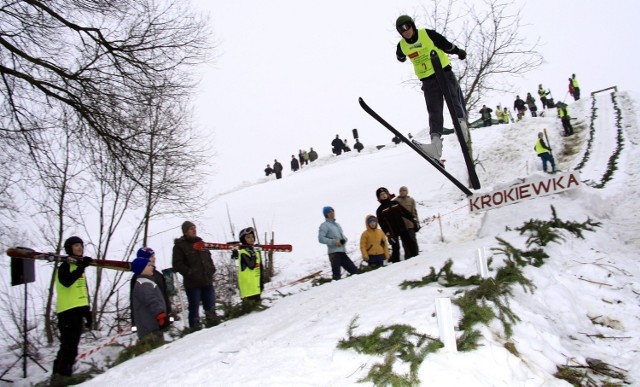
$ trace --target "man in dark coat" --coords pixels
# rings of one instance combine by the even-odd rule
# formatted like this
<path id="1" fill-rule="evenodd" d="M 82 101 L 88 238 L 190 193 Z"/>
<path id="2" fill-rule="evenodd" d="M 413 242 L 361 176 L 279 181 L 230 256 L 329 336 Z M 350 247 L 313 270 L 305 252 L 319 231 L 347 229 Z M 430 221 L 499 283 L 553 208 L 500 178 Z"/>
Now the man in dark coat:
<path id="1" fill-rule="evenodd" d="M 282 172 L 283 168 L 281 163 L 276 159 L 274 161 L 274 165 L 273 170 L 276 176 L 276 179 L 281 179 L 282 177 Z"/>
<path id="2" fill-rule="evenodd" d="M 360 142 L 359 143 L 359 139 L 356 139 L 356 141 L 354 145 L 354 150 L 355 148 L 358 152 L 359 153 L 364 149 L 364 145 Z"/>
<path id="3" fill-rule="evenodd" d="M 343 141 L 339 138 L 339 135 L 336 135 L 336 138 L 331 142 L 332 148 L 333 153 L 337 156 L 341 154 L 343 150 L 344 146 L 344 145 Z"/>
<path id="4" fill-rule="evenodd" d="M 296 158 L 295 155 L 292 155 L 291 164 L 291 168 L 293 172 L 297 171 L 300 167 L 299 162 Z"/>
<path id="5" fill-rule="evenodd" d="M 316 151 L 311 146 L 309 153 L 309 161 L 312 162 L 318 159 L 318 155 Z"/>
<path id="6" fill-rule="evenodd" d="M 483 121 L 483 125 L 486 127 L 492 125 L 492 121 L 491 114 L 494 111 L 490 108 L 489 108 L 485 105 L 484 104 L 481 110 L 480 108 L 479 114 L 480 112 Z"/>
<path id="7" fill-rule="evenodd" d="M 394 198 L 385 187 L 381 187 L 376 190 L 376 195 L 380 204 L 376 212 L 379 224 L 382 229 L 385 233 L 392 248 L 391 262 L 400 262 L 400 247 L 399 240 L 401 240 L 405 253 L 405 260 L 418 255 L 418 247 L 414 240 L 412 240 L 404 223 L 404 219 L 410 219 L 415 225 L 415 229 L 419 228 L 417 221 L 410 212 L 403 207 L 399 202 L 390 200 Z"/>
<path id="8" fill-rule="evenodd" d="M 269 176 L 274 173 L 274 170 L 271 168 L 269 164 L 268 164 L 264 171 L 266 176 Z"/>
<path id="9" fill-rule="evenodd" d="M 523 117 L 527 108 L 526 109 L 526 104 L 524 100 L 523 100 L 517 95 L 515 100 L 514 103 L 514 111 L 517 111 L 517 120 L 520 121 Z"/>
<path id="10" fill-rule="evenodd" d="M 206 250 L 195 250 L 192 244 L 203 240 L 196 235 L 196 228 L 195 224 L 189 221 L 185 221 L 181 226 L 183 234 L 180 238 L 175 239 L 174 243 L 172 261 L 174 270 L 183 276 L 183 282 L 186 292 L 188 300 L 188 314 L 189 326 L 194 330 L 201 328 L 199 313 L 200 304 L 202 304 L 205 312 L 205 324 L 208 326 L 215 325 L 217 319 L 215 309 L 215 291 L 213 282 L 216 269 L 210 252 Z"/>

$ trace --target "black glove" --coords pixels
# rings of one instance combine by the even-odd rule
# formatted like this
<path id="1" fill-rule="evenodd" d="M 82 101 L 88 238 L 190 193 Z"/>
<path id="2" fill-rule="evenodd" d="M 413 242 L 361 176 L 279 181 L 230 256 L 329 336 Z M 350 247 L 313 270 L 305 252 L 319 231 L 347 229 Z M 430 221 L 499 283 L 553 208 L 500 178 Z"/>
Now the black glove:
<path id="1" fill-rule="evenodd" d="M 420 230 L 421 226 L 420 227 L 420 222 L 416 220 L 414 220 L 414 231 L 417 232 Z"/>
<path id="2" fill-rule="evenodd" d="M 343 245 L 347 242 L 346 241 L 345 239 L 341 239 L 340 241 L 341 245 Z"/>
<path id="3" fill-rule="evenodd" d="M 466 51 L 462 49 L 458 49 L 458 54 L 457 54 L 459 59 L 461 60 L 465 60 L 467 55 Z"/>
<path id="4" fill-rule="evenodd" d="M 231 259 L 237 259 L 238 257 L 238 251 L 239 250 L 235 249 L 233 251 L 232 249 Z"/>
<path id="5" fill-rule="evenodd" d="M 87 329 L 91 329 L 93 320 L 92 319 L 92 315 L 91 310 L 87 308 L 84 314 L 83 313 L 83 318 L 85 322 L 84 324 Z"/>
<path id="6" fill-rule="evenodd" d="M 84 256 L 86 257 L 81 258 L 83 259 L 78 263 L 78 266 L 85 268 L 90 265 L 93 260 L 91 257 Z"/>

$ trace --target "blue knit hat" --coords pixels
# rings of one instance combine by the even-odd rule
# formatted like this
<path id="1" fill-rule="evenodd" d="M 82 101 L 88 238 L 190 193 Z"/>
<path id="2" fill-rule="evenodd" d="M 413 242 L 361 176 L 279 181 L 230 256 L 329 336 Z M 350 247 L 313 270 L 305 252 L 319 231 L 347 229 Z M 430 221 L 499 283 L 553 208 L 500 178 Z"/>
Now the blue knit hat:
<path id="1" fill-rule="evenodd" d="M 322 211 L 325 218 L 327 217 L 330 212 L 334 211 L 334 209 L 330 206 L 325 206 Z"/>
<path id="2" fill-rule="evenodd" d="M 144 258 L 138 257 L 131 262 L 131 271 L 136 275 L 140 275 L 145 268 L 148 264 L 149 263 L 149 259 L 148 258 Z"/>
<path id="3" fill-rule="evenodd" d="M 155 253 L 154 250 L 149 247 L 141 247 L 137 252 L 136 258 L 141 258 L 150 259 L 153 255 L 154 257 Z"/>

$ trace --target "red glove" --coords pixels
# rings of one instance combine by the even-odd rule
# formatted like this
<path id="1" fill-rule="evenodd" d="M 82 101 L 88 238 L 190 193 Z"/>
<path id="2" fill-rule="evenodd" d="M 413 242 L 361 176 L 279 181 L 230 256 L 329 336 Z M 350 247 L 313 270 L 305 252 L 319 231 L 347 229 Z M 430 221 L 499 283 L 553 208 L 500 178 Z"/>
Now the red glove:
<path id="1" fill-rule="evenodd" d="M 165 327 L 167 319 L 167 314 L 163 312 L 156 316 L 156 321 L 157 319 L 160 328 L 161 328 Z"/>

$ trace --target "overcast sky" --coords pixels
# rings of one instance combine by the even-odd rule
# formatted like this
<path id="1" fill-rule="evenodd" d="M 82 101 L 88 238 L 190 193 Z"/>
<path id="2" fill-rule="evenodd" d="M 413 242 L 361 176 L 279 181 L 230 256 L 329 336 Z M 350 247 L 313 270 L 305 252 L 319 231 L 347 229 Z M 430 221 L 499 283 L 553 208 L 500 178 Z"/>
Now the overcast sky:
<path id="1" fill-rule="evenodd" d="M 394 52 L 399 37 L 393 25 L 400 13 L 414 15 L 423 20 L 425 1 L 404 0 L 400 1 L 364 0 L 310 2 L 290 0 L 260 1 L 218 1 L 196 0 L 195 4 L 210 14 L 216 61 L 202 68 L 203 76 L 195 108 L 196 119 L 216 155 L 211 161 L 215 164 L 212 194 L 244 180 L 250 181 L 262 175 L 262 170 L 276 158 L 288 169 L 292 154 L 297 154 L 299 149 L 313 147 L 322 155 L 330 153 L 330 141 L 338 134 L 353 144 L 352 129 L 358 128 L 361 140 L 366 145 L 388 143 L 392 135 L 360 109 L 356 99 L 361 96 L 386 119 L 404 133 L 415 133 L 427 127 L 427 115 L 422 93 L 402 82 L 413 78 L 412 65 L 397 62 Z M 536 93 L 539 82 L 550 88 L 555 99 L 565 99 L 568 75 L 575 72 L 584 94 L 615 84 L 623 90 L 640 91 L 640 81 L 635 66 L 639 55 L 631 40 L 640 32 L 636 20 L 640 7 L 638 2 L 630 0 L 605 2 L 592 0 L 537 1 L 515 1 L 522 8 L 523 34 L 531 43 L 539 37 L 545 62 L 540 69 L 513 81 L 517 85 L 513 95 L 494 96 L 486 102 L 490 107 L 500 103 L 511 107 L 515 94 Z M 417 22 L 419 28 L 430 27 Z M 458 60 L 453 59 L 454 72 Z"/>

